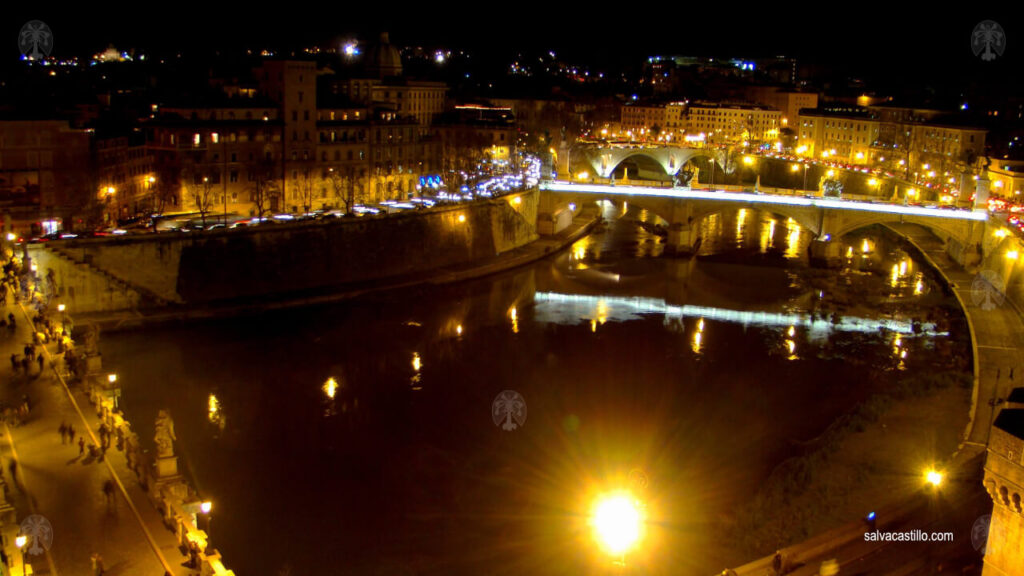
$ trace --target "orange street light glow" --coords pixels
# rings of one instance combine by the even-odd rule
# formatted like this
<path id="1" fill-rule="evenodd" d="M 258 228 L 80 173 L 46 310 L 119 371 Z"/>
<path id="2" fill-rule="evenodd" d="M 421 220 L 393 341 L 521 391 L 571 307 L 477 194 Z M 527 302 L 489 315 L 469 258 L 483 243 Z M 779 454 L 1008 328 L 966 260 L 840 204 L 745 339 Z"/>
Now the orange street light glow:
<path id="1" fill-rule="evenodd" d="M 618 492 L 606 495 L 598 500 L 594 508 L 592 516 L 592 523 L 595 537 L 608 554 L 621 556 L 633 548 L 641 538 L 643 520 L 639 505 L 634 497 L 626 492 Z"/>

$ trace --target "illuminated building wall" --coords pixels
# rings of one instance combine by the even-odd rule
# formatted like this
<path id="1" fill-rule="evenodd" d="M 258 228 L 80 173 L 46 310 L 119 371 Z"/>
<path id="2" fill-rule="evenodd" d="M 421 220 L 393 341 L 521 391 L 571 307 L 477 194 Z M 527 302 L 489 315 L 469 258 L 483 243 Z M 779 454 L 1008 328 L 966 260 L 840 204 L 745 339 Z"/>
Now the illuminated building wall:
<path id="1" fill-rule="evenodd" d="M 1001 410 L 993 426 L 988 448 L 983 482 L 986 490 L 993 501 L 993 506 L 985 550 L 983 576 L 1006 576 L 1019 574 L 1024 562 L 1024 549 L 1020 546 L 1024 538 L 1024 460 L 1024 409 L 1009 408 Z"/>

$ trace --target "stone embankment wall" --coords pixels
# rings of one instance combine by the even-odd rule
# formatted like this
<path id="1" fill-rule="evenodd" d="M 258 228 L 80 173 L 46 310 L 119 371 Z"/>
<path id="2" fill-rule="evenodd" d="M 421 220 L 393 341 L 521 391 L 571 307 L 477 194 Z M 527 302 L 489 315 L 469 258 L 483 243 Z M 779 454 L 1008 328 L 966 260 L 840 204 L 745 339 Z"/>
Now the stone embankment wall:
<path id="1" fill-rule="evenodd" d="M 172 233 L 67 241 L 32 246 L 29 252 L 44 279 L 51 269 L 59 298 L 66 298 L 70 313 L 111 312 L 135 308 L 219 303 L 230 300 L 306 294 L 357 285 L 364 286 L 380 280 L 427 273 L 438 269 L 483 261 L 536 240 L 538 190 L 534 189 L 495 199 L 381 216 L 283 224 L 196 233 Z"/>

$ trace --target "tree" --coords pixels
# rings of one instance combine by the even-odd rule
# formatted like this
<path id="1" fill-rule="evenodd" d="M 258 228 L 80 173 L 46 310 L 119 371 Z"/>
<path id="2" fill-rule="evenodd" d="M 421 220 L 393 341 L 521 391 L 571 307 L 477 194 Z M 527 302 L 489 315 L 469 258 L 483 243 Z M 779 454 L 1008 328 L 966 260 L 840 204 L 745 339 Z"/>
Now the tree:
<path id="1" fill-rule="evenodd" d="M 276 202 L 280 198 L 281 190 L 279 182 L 275 176 L 276 165 L 271 151 L 268 146 L 264 151 L 261 160 L 250 167 L 250 173 L 252 184 L 250 188 L 250 197 L 257 210 L 257 217 L 262 218 Z"/>
<path id="2" fill-rule="evenodd" d="M 309 213 L 312 208 L 313 200 L 317 187 L 317 177 L 311 173 L 310 168 L 305 168 L 298 179 L 298 198 L 304 213 Z"/>
<path id="3" fill-rule="evenodd" d="M 149 185 L 149 195 L 148 200 L 151 220 L 155 232 L 157 223 L 152 217 L 163 213 L 166 208 L 178 204 L 178 195 L 181 184 L 180 180 L 181 168 L 176 157 L 158 158 L 154 171 L 154 175 Z"/>
<path id="4" fill-rule="evenodd" d="M 207 216 L 211 210 L 214 198 L 213 192 L 213 185 L 208 176 L 201 176 L 197 173 L 193 174 L 192 183 L 187 186 L 188 192 L 191 199 L 200 215 L 203 228 L 205 229 Z"/>
<path id="5" fill-rule="evenodd" d="M 328 170 L 327 179 L 334 193 L 334 197 L 342 202 L 346 213 L 351 213 L 355 203 L 355 192 L 353 179 L 350 168 L 348 176 L 343 176 L 340 169 L 332 168 Z"/>

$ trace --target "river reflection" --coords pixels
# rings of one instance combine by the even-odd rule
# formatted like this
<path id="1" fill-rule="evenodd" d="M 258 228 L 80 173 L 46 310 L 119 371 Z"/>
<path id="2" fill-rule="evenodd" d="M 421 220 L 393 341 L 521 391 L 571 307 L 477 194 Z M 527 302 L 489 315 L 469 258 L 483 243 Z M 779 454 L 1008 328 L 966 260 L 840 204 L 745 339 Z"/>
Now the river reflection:
<path id="1" fill-rule="evenodd" d="M 238 574 L 320 573 L 339 574 L 590 574 L 608 565 L 592 544 L 585 516 L 595 490 L 619 487 L 637 470 L 644 474 L 650 524 L 644 548 L 629 560 L 653 574 L 712 573 L 744 559 L 714 537 L 714 528 L 792 449 L 792 441 L 816 437 L 840 414 L 873 392 L 872 370 L 910 370 L 934 362 L 934 343 L 946 339 L 947 328 L 913 314 L 917 306 L 945 302 L 918 265 L 879 237 L 842 272 L 716 262 L 714 256 L 761 251 L 799 262 L 810 236 L 785 219 L 752 210 L 709 216 L 702 225 L 709 236 L 696 260 L 666 259 L 658 218 L 634 208 L 605 205 L 607 228 L 558 255 L 521 270 L 461 285 L 405 290 L 326 307 L 269 313 L 263 316 L 141 332 L 104 334 L 104 365 L 122 375 L 125 411 L 143 438 L 151 438 L 155 411 L 168 407 L 178 424 L 177 454 L 204 498 L 217 502 L 212 540 Z M 494 403 L 506 390 L 522 395 L 525 420 L 511 432 L 494 424 Z M 852 287 L 868 286 L 858 305 L 840 309 L 834 302 Z M 892 304 L 883 313 L 873 301 Z"/>

